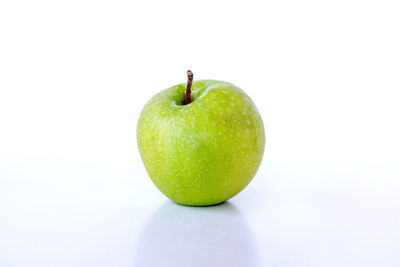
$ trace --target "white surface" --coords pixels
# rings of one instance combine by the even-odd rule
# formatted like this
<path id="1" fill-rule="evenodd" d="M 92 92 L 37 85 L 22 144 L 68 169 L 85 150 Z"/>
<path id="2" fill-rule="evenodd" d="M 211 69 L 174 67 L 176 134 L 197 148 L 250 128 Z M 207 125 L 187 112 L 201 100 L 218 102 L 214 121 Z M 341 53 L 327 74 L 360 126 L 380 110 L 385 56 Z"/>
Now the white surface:
<path id="1" fill-rule="evenodd" d="M 399 79 L 400 67 L 400 4 L 395 1 L 127 1 L 0 1 L 0 267 L 39 266 L 257 266 L 400 266 L 400 169 Z M 228 204 L 207 208 L 188 208 L 171 204 L 152 184 L 143 167 L 136 146 L 135 128 L 139 112 L 148 99 L 162 89 L 185 81 L 185 72 L 189 67 L 194 71 L 195 79 L 211 78 L 229 81 L 244 89 L 257 105 L 265 123 L 267 145 L 263 162 L 253 182 Z"/>
<path id="2" fill-rule="evenodd" d="M 249 187 L 226 204 L 212 207 L 198 208 L 179 206 L 165 199 L 153 186 L 143 171 L 120 173 L 111 173 L 101 169 L 77 169 L 34 162 L 32 166 L 23 165 L 19 162 L 8 162 L 8 167 L 1 169 L 1 174 L 8 177 L 2 180 L 1 194 L 0 249 L 0 266 L 333 266 L 399 266 L 400 230 L 399 166 L 394 164 L 374 164 L 366 165 L 348 162 L 336 162 L 334 166 L 318 162 L 304 162 L 300 163 L 274 162 L 266 163 Z"/>

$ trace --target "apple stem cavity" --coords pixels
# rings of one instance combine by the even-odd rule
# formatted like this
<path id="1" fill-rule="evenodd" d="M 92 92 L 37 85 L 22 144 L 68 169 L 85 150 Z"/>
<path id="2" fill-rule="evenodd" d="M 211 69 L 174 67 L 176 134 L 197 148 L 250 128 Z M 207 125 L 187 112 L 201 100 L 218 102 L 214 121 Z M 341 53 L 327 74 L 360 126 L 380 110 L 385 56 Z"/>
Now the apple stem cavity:
<path id="1" fill-rule="evenodd" d="M 193 74 L 191 70 L 187 70 L 187 76 L 188 78 L 186 88 L 186 93 L 185 98 L 186 96 L 185 103 L 186 104 L 190 104 L 191 102 L 191 90 L 193 79 Z"/>

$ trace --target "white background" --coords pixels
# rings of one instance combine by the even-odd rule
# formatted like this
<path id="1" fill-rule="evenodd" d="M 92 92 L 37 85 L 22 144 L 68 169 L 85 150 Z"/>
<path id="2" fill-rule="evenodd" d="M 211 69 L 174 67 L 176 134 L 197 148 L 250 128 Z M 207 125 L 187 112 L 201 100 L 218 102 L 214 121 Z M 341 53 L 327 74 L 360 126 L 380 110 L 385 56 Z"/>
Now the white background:
<path id="1" fill-rule="evenodd" d="M 398 1 L 308 1 L 12 1 L 2 0 L 0 4 L 0 267 L 41 266 L 139 266 L 400 266 L 400 122 L 400 5 Z M 159 91 L 175 84 L 185 82 L 185 70 L 192 69 L 196 79 L 220 79 L 239 85 L 253 100 L 261 113 L 266 129 L 266 151 L 259 171 L 249 186 L 226 204 L 208 208 L 187 208 L 170 203 L 154 186 L 144 170 L 136 145 L 136 125 L 139 114 L 146 101 Z"/>

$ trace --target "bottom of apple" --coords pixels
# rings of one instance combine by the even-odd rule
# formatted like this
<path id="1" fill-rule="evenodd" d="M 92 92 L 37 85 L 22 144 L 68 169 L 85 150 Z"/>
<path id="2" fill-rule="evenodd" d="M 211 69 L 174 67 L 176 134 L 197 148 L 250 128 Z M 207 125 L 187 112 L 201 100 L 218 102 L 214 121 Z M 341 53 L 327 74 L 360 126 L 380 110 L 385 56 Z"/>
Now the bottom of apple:
<path id="1" fill-rule="evenodd" d="M 216 202 L 206 203 L 202 204 L 204 203 L 199 204 L 201 203 L 189 203 L 191 202 L 186 203 L 182 203 L 172 200 L 170 200 L 177 204 L 183 206 L 200 207 L 214 206 L 222 204 L 226 202 L 227 200 Z"/>

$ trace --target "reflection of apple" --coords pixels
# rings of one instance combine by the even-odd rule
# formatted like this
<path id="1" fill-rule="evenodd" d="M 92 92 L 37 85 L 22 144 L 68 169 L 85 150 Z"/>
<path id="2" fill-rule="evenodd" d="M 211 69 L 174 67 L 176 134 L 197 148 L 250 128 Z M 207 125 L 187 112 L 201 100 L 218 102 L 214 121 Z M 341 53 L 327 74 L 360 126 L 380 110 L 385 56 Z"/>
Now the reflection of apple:
<path id="1" fill-rule="evenodd" d="M 148 267 L 152 266 L 197 267 L 220 266 L 251 267 L 259 266 L 259 257 L 256 241 L 250 226 L 237 208 L 229 202 L 206 208 L 194 208 L 177 205 L 169 201 L 159 207 L 146 223 L 140 234 L 136 248 L 133 266 Z"/>
<path id="2" fill-rule="evenodd" d="M 242 190 L 253 178 L 260 164 L 264 149 L 265 138 L 263 122 L 253 102 L 242 90 L 230 83 L 212 80 L 201 80 L 192 82 L 192 73 L 188 70 L 188 82 L 185 90 L 184 83 L 169 88 L 155 95 L 145 106 L 140 115 L 137 130 L 137 139 L 140 153 L 145 166 L 151 178 L 155 184 L 167 197 L 180 204 L 198 206 L 217 204 L 230 198 Z"/>

